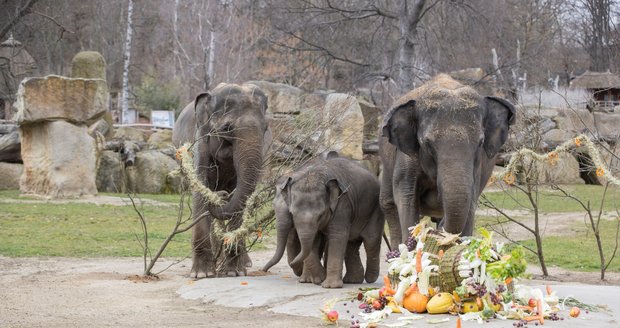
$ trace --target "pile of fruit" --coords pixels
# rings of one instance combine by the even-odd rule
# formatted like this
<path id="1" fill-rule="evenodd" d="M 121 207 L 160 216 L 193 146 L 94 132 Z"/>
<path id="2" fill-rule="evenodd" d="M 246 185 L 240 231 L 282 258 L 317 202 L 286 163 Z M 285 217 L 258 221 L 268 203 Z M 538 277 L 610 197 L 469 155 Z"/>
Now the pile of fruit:
<path id="1" fill-rule="evenodd" d="M 515 280 L 524 276 L 526 265 L 521 247 L 509 248 L 500 243 L 492 243 L 492 234 L 481 228 L 479 238 L 463 238 L 427 227 L 427 223 L 421 223 L 411 229 L 411 235 L 406 244 L 399 245 L 399 249 L 388 253 L 389 272 L 384 277 L 384 287 L 368 290 L 358 295 L 360 314 L 364 324 L 353 322 L 351 327 L 362 327 L 375 324 L 387 318 L 391 313 L 403 313 L 399 319 L 401 323 L 424 318 L 421 313 L 458 315 L 458 320 L 474 320 L 482 322 L 494 319 L 515 319 L 513 326 L 523 326 L 530 322 L 543 325 L 545 319 L 554 321 L 563 319 L 558 312 L 565 306 L 549 287 L 545 293 L 541 290 L 522 285 L 515 284 Z M 579 308 L 575 308 L 570 311 L 570 316 L 579 316 Z M 441 322 L 450 320 L 448 318 L 426 320 Z"/>

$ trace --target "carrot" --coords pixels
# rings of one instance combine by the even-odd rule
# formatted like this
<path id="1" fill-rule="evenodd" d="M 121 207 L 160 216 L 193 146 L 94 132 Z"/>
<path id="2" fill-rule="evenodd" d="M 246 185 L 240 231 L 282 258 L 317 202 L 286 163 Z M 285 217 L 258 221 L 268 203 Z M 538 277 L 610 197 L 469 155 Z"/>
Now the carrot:
<path id="1" fill-rule="evenodd" d="M 548 285 L 546 285 L 546 289 L 547 295 L 551 295 L 552 294 L 552 290 L 550 286 Z"/>
<path id="2" fill-rule="evenodd" d="M 513 278 L 511 277 L 507 277 L 504 282 L 505 282 L 506 285 L 510 284 L 512 282 Z"/>
<path id="3" fill-rule="evenodd" d="M 416 272 L 418 273 L 422 271 L 422 250 L 418 249 L 416 253 Z"/>
<path id="4" fill-rule="evenodd" d="M 483 309 L 483 305 L 482 300 L 480 297 L 476 297 L 476 303 L 479 309 Z"/>
<path id="5" fill-rule="evenodd" d="M 462 326 L 462 324 L 460 316 L 459 316 L 456 321 L 456 328 L 461 328 Z"/>
<path id="6" fill-rule="evenodd" d="M 443 250 L 439 250 L 438 255 L 438 256 L 440 259 L 443 258 L 444 254 L 444 251 Z"/>
<path id="7" fill-rule="evenodd" d="M 417 285 L 418 284 L 414 283 L 405 291 L 404 295 L 405 297 L 409 296 L 409 295 L 417 290 Z"/>
<path id="8" fill-rule="evenodd" d="M 384 281 L 385 289 L 385 293 L 389 295 L 393 295 L 397 293 L 396 292 L 391 286 L 391 283 L 389 278 L 388 275 L 384 275 Z"/>
<path id="9" fill-rule="evenodd" d="M 544 323 L 544 316 L 542 310 L 542 302 L 541 300 L 537 300 L 537 315 L 533 316 L 529 316 L 524 318 L 524 320 L 529 321 L 531 321 L 538 320 L 542 326 Z"/>

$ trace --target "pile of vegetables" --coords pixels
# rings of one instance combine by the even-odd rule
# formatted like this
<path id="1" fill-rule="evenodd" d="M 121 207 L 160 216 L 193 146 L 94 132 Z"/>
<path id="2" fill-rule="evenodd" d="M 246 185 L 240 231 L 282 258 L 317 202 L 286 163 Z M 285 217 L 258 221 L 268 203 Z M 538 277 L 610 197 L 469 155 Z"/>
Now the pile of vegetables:
<path id="1" fill-rule="evenodd" d="M 445 233 L 438 233 L 423 222 L 411 229 L 411 237 L 406 244 L 399 245 L 399 249 L 388 254 L 389 271 L 384 277 L 384 286 L 379 289 L 370 289 L 358 295 L 360 315 L 366 323 L 361 324 L 355 323 L 354 327 L 364 327 L 382 321 L 393 313 L 402 313 L 398 323 L 389 325 L 396 327 L 422 318 L 421 313 L 458 315 L 458 320 L 474 320 L 482 322 L 492 319 L 515 319 L 513 326 L 521 327 L 532 321 L 542 325 L 545 319 L 552 320 L 563 320 L 558 313 L 564 306 L 552 290 L 548 287 L 545 295 L 542 290 L 515 284 L 516 279 L 524 277 L 527 264 L 521 247 L 509 248 L 502 244 L 492 242 L 492 233 L 481 228 L 479 238 L 463 238 Z M 437 283 L 437 277 L 444 279 L 446 270 L 440 268 L 445 262 L 456 264 L 449 272 L 455 272 L 461 284 L 451 290 L 441 290 L 450 284 Z M 442 246 L 436 254 L 425 251 L 424 244 L 429 233 L 438 238 L 438 244 Z M 577 306 L 568 313 L 572 316 L 578 316 L 580 311 Z M 430 322 L 445 322 L 450 318 L 426 320 Z M 449 253 L 454 259 L 440 260 Z M 448 250 L 458 245 L 456 252 Z"/>

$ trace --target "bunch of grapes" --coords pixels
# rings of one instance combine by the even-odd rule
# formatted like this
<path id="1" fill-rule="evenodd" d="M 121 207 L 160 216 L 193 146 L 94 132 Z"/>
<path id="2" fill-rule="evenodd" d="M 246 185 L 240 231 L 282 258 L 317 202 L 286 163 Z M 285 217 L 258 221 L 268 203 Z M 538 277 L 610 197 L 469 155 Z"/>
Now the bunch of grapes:
<path id="1" fill-rule="evenodd" d="M 398 249 L 394 249 L 396 250 L 388 251 L 386 254 L 386 262 L 390 259 L 394 258 L 398 258 L 401 255 L 399 250 Z"/>
<path id="2" fill-rule="evenodd" d="M 410 251 L 416 250 L 415 249 L 417 245 L 417 241 L 414 237 L 410 235 L 407 240 L 406 242 L 406 246 L 407 246 L 409 252 Z"/>
<path id="3" fill-rule="evenodd" d="M 502 293 L 506 291 L 506 289 L 505 285 L 501 284 L 500 283 L 497 287 L 497 291 L 498 295 L 500 293 Z"/>
<path id="4" fill-rule="evenodd" d="M 549 314 L 549 319 L 553 321 L 556 321 L 563 320 L 563 318 L 559 316 L 557 312 L 552 312 L 554 313 Z"/>
<path id="5" fill-rule="evenodd" d="M 360 325 L 359 320 L 351 320 L 351 324 L 350 328 L 360 328 Z"/>
<path id="6" fill-rule="evenodd" d="M 513 326 L 518 327 L 524 327 L 528 325 L 528 321 L 524 320 L 519 320 L 515 322 L 514 321 Z"/>
<path id="7" fill-rule="evenodd" d="M 473 282 L 472 287 L 476 292 L 479 297 L 483 297 L 487 292 L 487 289 L 485 285 L 478 283 L 474 283 Z"/>
<path id="8" fill-rule="evenodd" d="M 501 301 L 498 295 L 499 294 L 494 293 L 490 293 L 490 298 L 493 304 L 500 304 Z"/>

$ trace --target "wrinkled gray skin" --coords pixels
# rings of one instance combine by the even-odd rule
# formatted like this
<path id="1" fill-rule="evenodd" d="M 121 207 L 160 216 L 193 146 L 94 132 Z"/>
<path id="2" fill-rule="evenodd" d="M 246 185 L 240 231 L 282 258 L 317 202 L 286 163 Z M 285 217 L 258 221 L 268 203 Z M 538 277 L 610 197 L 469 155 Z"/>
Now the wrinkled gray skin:
<path id="1" fill-rule="evenodd" d="M 216 273 L 211 226 L 212 218 L 228 220 L 227 229 L 235 229 L 241 225 L 241 214 L 247 199 L 254 190 L 259 179 L 265 151 L 271 143 L 271 136 L 265 116 L 267 105 L 267 97 L 258 87 L 251 85 L 221 84 L 211 91 L 198 95 L 193 103 L 187 106 L 178 117 L 173 132 L 173 143 L 178 146 L 188 141 L 196 141 L 193 149 L 195 165 L 198 176 L 208 188 L 223 195 L 232 194 L 226 204 L 222 206 L 206 205 L 203 197 L 198 193 L 193 194 L 193 218 L 204 217 L 199 223 L 194 226 L 192 239 L 193 255 L 192 276 L 198 278 L 220 275 L 236 276 L 246 274 L 245 266 L 252 266 L 243 244 L 225 253 L 225 265 Z"/>
<path id="2" fill-rule="evenodd" d="M 380 141 L 380 154 L 384 168 L 380 196 L 381 206 L 389 226 L 392 246 L 406 241 L 408 228 L 418 223 L 422 215 L 441 219 L 439 226 L 451 233 L 459 233 L 466 236 L 473 235 L 474 217 L 478 199 L 492 172 L 497 154 L 507 138 L 510 126 L 515 120 L 515 107 L 502 98 L 480 96 L 471 88 L 460 84 L 446 75 L 441 75 L 403 96 L 385 116 L 382 129 L 383 135 Z"/>
<path id="3" fill-rule="evenodd" d="M 275 254 L 262 270 L 266 271 L 280 260 L 287 245 L 294 248 L 289 250 L 289 263 L 297 275 L 301 271 L 300 282 L 321 283 L 324 288 L 338 288 L 343 286 L 343 282 L 350 283 L 374 282 L 379 274 L 380 250 L 384 221 L 378 202 L 379 185 L 375 176 L 352 161 L 342 158 L 334 158 L 325 160 L 318 160 L 290 175 L 286 176 L 278 186 L 274 206 L 277 222 L 277 245 Z M 363 242 L 367 255 L 367 262 L 365 271 L 358 251 Z M 325 268 L 320 262 L 325 248 Z M 346 266 L 346 274 L 343 278 L 343 260 Z"/>

